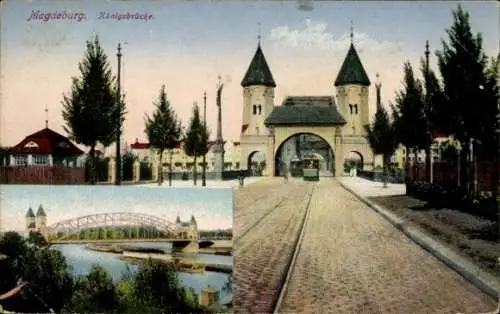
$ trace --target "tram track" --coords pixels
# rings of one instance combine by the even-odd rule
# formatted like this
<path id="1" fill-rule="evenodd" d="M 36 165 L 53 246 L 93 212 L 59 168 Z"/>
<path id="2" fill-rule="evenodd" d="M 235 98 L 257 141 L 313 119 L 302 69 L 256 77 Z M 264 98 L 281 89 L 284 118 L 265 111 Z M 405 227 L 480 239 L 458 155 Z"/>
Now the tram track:
<path id="1" fill-rule="evenodd" d="M 261 203 L 249 208 L 240 208 L 245 214 L 247 228 L 238 236 L 238 243 L 234 246 L 235 252 L 234 297 L 235 301 L 234 308 L 234 313 L 245 313 L 252 312 L 271 313 L 275 307 L 288 273 L 293 267 L 293 259 L 306 222 L 307 212 L 316 184 L 310 182 L 296 181 L 279 188 L 279 199 L 274 198 L 272 205 L 264 198 Z M 274 191 L 268 188 L 263 190 L 269 193 L 278 192 L 278 189 Z M 259 208 L 273 206 L 264 212 Z M 264 213 L 254 218 L 252 213 Z"/>
<path id="2" fill-rule="evenodd" d="M 248 208 L 250 203 L 254 203 L 258 204 L 267 199 L 274 199 L 264 203 L 271 203 L 275 201 L 276 193 L 278 194 L 278 201 L 262 214 L 258 216 L 261 216 L 251 223 L 242 232 L 238 232 L 237 236 L 232 240 L 236 244 L 243 238 L 251 231 L 255 229 L 261 222 L 278 208 L 282 205 L 283 201 L 290 195 L 285 195 L 280 192 L 281 188 L 275 190 L 274 193 L 263 193 L 263 195 L 256 198 L 254 198 L 247 202 L 242 203 L 240 200 L 238 203 L 237 208 Z M 235 221 L 245 218 L 240 215 L 238 209 L 235 215 Z"/>
<path id="3" fill-rule="evenodd" d="M 293 252 L 287 263 L 285 267 L 285 273 L 283 277 L 282 282 L 280 286 L 280 291 L 277 299 L 273 307 L 273 313 L 279 313 L 287 292 L 287 288 L 291 278 L 297 259 L 304 236 L 308 219 L 310 215 L 310 206 L 312 197 L 316 187 L 316 183 L 311 190 L 306 207 L 300 226 L 299 231 L 293 245 Z"/>
<path id="4" fill-rule="evenodd" d="M 243 232 L 237 237 L 233 240 L 233 242 L 236 246 L 240 239 L 241 239 L 251 231 L 258 225 L 275 210 L 283 203 L 284 199 L 282 196 L 278 203 L 268 210 L 258 219 L 253 223 Z"/>

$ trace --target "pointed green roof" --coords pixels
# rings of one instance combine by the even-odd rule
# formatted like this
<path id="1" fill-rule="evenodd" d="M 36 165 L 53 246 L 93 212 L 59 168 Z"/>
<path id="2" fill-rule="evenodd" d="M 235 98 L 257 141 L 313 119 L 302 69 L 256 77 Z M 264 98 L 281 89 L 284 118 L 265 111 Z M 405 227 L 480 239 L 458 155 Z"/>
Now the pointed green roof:
<path id="1" fill-rule="evenodd" d="M 26 214 L 26 217 L 35 217 L 34 213 L 31 207 L 30 207 Z"/>
<path id="2" fill-rule="evenodd" d="M 253 58 L 247 71 L 241 83 L 241 87 L 245 87 L 253 85 L 262 85 L 270 87 L 277 87 L 269 67 L 262 51 L 260 44 L 259 44 Z"/>
<path id="3" fill-rule="evenodd" d="M 191 217 L 191 221 L 192 225 L 194 223 L 196 223 L 196 221 L 194 215 L 192 215 Z"/>
<path id="4" fill-rule="evenodd" d="M 46 214 L 42 206 L 43 205 L 40 205 L 37 212 L 36 216 L 38 217 L 42 216 L 46 216 Z"/>
<path id="5" fill-rule="evenodd" d="M 179 214 L 176 219 L 176 224 L 182 223 L 181 222 L 181 220 Z"/>
<path id="6" fill-rule="evenodd" d="M 351 45 L 334 84 L 336 86 L 350 84 L 360 84 L 368 87 L 371 83 L 361 62 L 357 52 L 353 44 Z"/>

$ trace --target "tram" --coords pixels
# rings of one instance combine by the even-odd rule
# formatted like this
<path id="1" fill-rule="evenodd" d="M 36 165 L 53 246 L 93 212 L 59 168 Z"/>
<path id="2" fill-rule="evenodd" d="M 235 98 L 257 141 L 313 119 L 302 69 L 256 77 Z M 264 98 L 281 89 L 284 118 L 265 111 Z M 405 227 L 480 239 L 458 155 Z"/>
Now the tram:
<path id="1" fill-rule="evenodd" d="M 292 177 L 303 177 L 305 181 L 319 181 L 319 160 L 316 156 L 312 155 L 310 156 L 304 156 L 301 160 L 297 157 L 293 157 L 290 161 L 290 173 Z"/>
<path id="2" fill-rule="evenodd" d="M 314 156 L 304 156 L 304 158 L 302 158 L 302 175 L 304 179 L 304 181 L 319 181 L 319 158 L 313 155 Z"/>

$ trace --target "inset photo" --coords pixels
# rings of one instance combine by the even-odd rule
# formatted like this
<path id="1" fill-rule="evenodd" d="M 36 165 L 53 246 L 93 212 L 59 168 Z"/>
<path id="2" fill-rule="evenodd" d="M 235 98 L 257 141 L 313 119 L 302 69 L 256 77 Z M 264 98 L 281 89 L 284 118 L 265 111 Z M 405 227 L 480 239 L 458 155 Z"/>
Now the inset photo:
<path id="1" fill-rule="evenodd" d="M 233 190 L 228 188 L 190 188 L 156 189 L 141 187 L 3 185 L 0 203 L 0 265 L 3 274 L 0 278 L 0 301 L 4 310 L 14 312 L 137 312 L 149 313 L 172 312 L 226 312 L 232 309 L 232 267 Z"/>

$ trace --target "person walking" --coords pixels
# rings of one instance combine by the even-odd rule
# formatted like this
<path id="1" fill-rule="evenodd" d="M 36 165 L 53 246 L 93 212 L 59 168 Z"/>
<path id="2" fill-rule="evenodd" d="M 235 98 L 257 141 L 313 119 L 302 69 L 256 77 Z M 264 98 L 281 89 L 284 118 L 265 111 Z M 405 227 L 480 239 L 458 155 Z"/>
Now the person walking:
<path id="1" fill-rule="evenodd" d="M 284 181 L 286 184 L 288 181 L 288 167 L 286 163 L 287 162 L 282 161 L 282 169 Z"/>

